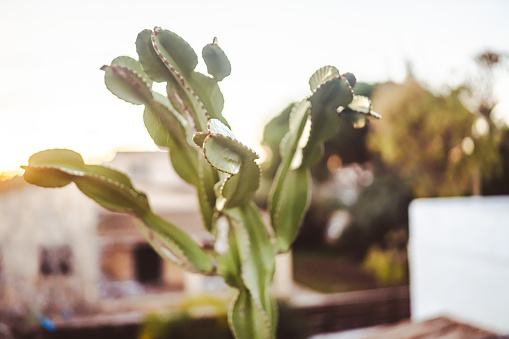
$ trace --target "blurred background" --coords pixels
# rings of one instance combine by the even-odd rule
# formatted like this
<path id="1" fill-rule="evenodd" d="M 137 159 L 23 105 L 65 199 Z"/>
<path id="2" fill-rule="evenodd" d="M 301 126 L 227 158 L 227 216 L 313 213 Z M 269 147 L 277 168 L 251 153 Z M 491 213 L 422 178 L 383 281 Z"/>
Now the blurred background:
<path id="1" fill-rule="evenodd" d="M 99 209 L 71 189 L 54 191 L 25 186 L 18 175 L 31 154 L 46 148 L 71 148 L 81 153 L 89 163 L 105 163 L 130 174 L 137 186 L 147 191 L 160 212 L 205 240 L 207 236 L 197 227 L 197 207 L 190 189 L 171 174 L 166 157 L 153 143 L 142 124 L 142 108 L 124 103 L 106 90 L 100 67 L 121 54 L 137 58 L 134 44 L 137 32 L 157 25 L 181 35 L 198 52 L 215 37 L 232 62 L 232 75 L 220 83 L 225 99 L 224 113 L 237 137 L 262 155 L 263 181 L 256 201 L 264 208 L 268 189 L 278 164 L 277 144 L 284 133 L 290 105 L 309 94 L 308 80 L 315 70 L 327 64 L 357 75 L 356 93 L 372 98 L 374 110 L 384 118 L 355 128 L 347 121 L 340 121 L 340 134 L 325 144 L 325 157 L 313 170 L 313 198 L 291 258 L 282 258 L 281 301 L 296 295 L 308 296 L 363 291 L 385 293 L 398 302 L 394 312 L 381 311 L 386 318 L 342 327 L 310 326 L 308 334 L 388 323 L 409 318 L 409 263 L 407 253 L 410 203 L 417 198 L 499 195 L 509 195 L 509 47 L 507 43 L 509 3 L 502 1 L 297 1 L 90 1 L 86 3 L 22 1 L 0 3 L 0 34 L 3 45 L 0 63 L 0 336 L 6 323 L 20 335 L 49 337 L 55 328 L 85 327 L 102 328 L 116 324 L 137 334 L 141 322 L 140 338 L 159 338 L 160 332 L 189 331 L 186 323 L 198 304 L 221 315 L 226 311 L 221 295 L 228 294 L 220 280 L 200 280 L 160 261 L 138 235 L 132 220 Z M 177 325 L 167 326 L 169 314 L 144 316 L 168 308 L 176 310 Z M 307 337 L 293 325 L 280 325 L 288 338 Z M 222 317 L 203 325 L 217 328 L 218 334 L 227 329 Z M 93 317 L 98 314 L 124 314 L 122 319 L 103 321 Z M 296 317 L 292 307 L 283 307 L 282 319 Z M 346 315 L 322 308 L 322 314 Z M 206 73 L 203 62 L 197 68 Z M 303 311 L 298 315 L 310 319 Z M 355 317 L 367 318 L 362 312 Z"/>

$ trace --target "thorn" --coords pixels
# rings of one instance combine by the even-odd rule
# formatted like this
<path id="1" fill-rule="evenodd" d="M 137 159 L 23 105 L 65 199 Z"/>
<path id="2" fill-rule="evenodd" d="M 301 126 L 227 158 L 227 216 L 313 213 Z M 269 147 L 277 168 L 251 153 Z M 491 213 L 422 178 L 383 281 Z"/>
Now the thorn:
<path id="1" fill-rule="evenodd" d="M 371 110 L 369 113 L 369 115 L 373 117 L 378 119 L 382 119 L 382 115 Z"/>
<path id="2" fill-rule="evenodd" d="M 103 65 L 100 69 L 100 70 L 105 71 L 106 71 L 106 68 L 107 70 L 110 66 L 107 65 Z"/>
<path id="3" fill-rule="evenodd" d="M 213 39 L 212 45 L 218 45 L 218 39 L 219 38 L 215 37 Z"/>

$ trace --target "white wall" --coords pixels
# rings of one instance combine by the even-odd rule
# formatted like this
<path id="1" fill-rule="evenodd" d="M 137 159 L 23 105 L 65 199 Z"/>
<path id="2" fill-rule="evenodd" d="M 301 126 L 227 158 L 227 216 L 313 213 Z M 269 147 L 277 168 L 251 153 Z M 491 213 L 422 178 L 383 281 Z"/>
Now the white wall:
<path id="1" fill-rule="evenodd" d="M 97 298 L 97 283 L 99 275 L 97 239 L 96 233 L 98 208 L 94 202 L 86 197 L 72 184 L 63 188 L 47 189 L 21 183 L 18 189 L 5 193 L 0 193 L 0 248 L 2 252 L 2 264 L 5 275 L 5 298 L 0 298 L 0 309 L 8 306 L 42 308 L 54 301 L 55 296 L 66 299 L 68 290 L 72 293 L 72 300 L 63 300 L 62 305 L 83 302 L 94 302 Z M 42 247 L 51 247 L 69 245 L 72 251 L 72 274 L 68 277 L 42 277 L 39 271 L 39 252 Z M 20 177 L 12 180 L 22 180 Z M 55 281 L 61 284 L 56 286 Z"/>
<path id="2" fill-rule="evenodd" d="M 198 213 L 199 209 L 198 203 L 194 187 L 186 183 L 176 174 L 171 165 L 168 152 L 118 152 L 113 160 L 103 165 L 113 168 L 127 174 L 132 181 L 135 188 L 140 190 L 148 195 L 150 204 L 153 210 L 157 212 L 194 212 Z"/>
<path id="3" fill-rule="evenodd" d="M 412 318 L 417 321 L 442 315 L 446 315 L 482 328 L 505 334 L 509 333 L 509 197 L 479 197 L 457 198 L 421 199 L 413 201 L 410 207 L 410 237 L 409 248 L 411 291 L 411 304 Z"/>

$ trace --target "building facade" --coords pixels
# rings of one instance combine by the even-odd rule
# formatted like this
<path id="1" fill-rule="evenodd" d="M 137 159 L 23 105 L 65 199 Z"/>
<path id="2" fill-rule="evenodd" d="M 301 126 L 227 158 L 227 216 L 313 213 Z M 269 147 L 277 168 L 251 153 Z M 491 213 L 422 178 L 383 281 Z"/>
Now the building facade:
<path id="1" fill-rule="evenodd" d="M 51 316 L 62 316 L 102 310 L 119 311 L 120 300 L 128 300 L 123 306 L 130 308 L 134 302 L 139 306 L 141 300 L 148 300 L 147 295 L 181 295 L 224 290 L 226 286 L 221 278 L 201 276 L 187 272 L 170 262 L 160 258 L 143 237 L 137 226 L 138 220 L 132 216 L 107 211 L 85 196 L 72 184 L 63 188 L 49 189 L 28 185 L 19 177 L 0 188 L 0 311 L 35 312 Z M 173 172 L 167 152 L 120 152 L 106 165 L 128 174 L 136 188 L 146 193 L 154 211 L 192 235 L 197 242 L 204 246 L 211 243 L 212 237 L 203 227 L 194 188 L 183 181 Z M 284 268 L 277 269 L 284 274 L 276 277 L 276 288 L 283 295 L 291 292 L 291 256 L 278 258 Z"/>

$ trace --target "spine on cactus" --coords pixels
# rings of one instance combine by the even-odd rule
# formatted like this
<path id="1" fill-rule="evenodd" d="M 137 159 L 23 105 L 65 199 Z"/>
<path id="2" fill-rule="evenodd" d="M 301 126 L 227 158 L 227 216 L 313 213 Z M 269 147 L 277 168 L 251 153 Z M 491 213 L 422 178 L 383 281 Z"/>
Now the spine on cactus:
<path id="1" fill-rule="evenodd" d="M 31 156 L 24 175 L 26 182 L 45 187 L 61 187 L 73 182 L 86 195 L 107 209 L 132 214 L 139 218 L 141 231 L 150 243 L 162 256 L 191 271 L 211 275 L 219 275 L 237 292 L 229 311 L 228 317 L 231 330 L 237 339 L 276 338 L 277 308 L 270 289 L 275 269 L 275 255 L 289 250 L 297 235 L 310 199 L 310 168 L 320 159 L 324 141 L 334 137 L 338 130 L 338 115 L 342 115 L 360 126 L 370 116 L 378 116 L 371 109 L 369 99 L 355 96 L 352 89 L 356 81 L 351 73 L 342 74 L 333 66 L 325 66 L 313 74 L 309 82 L 311 94 L 291 108 L 285 135 L 278 140 L 280 161 L 270 193 L 268 204 L 271 225 L 266 227 L 253 198 L 259 186 L 261 173 L 257 154 L 236 139 L 222 113 L 224 102 L 218 83 L 231 73 L 231 65 L 223 50 L 218 46 L 216 38 L 201 51 L 210 76 L 195 71 L 199 58 L 188 43 L 175 33 L 157 27 L 139 32 L 136 41 L 137 60 L 124 56 L 116 58 L 108 65 L 103 66 L 106 87 L 119 98 L 132 104 L 144 106 L 143 122 L 155 144 L 168 149 L 171 164 L 182 179 L 195 187 L 205 228 L 216 238 L 215 251 L 205 251 L 182 229 L 153 213 L 146 195 L 136 189 L 126 175 L 106 167 L 85 164 L 80 155 L 73 151 L 60 149 L 42 151 Z M 166 82 L 166 96 L 152 90 L 153 82 Z"/>

